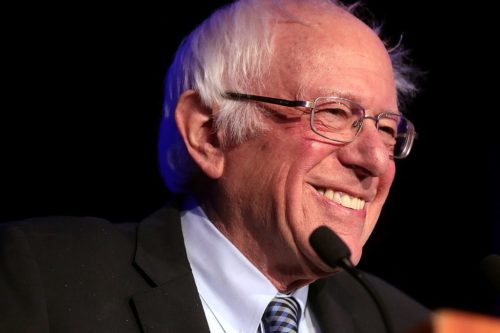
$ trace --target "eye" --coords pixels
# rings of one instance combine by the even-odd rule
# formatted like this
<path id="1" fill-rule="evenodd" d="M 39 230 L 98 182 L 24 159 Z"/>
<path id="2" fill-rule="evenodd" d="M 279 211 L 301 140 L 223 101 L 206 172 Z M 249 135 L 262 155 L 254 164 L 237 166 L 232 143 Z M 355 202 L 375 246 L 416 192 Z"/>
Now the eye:
<path id="1" fill-rule="evenodd" d="M 383 126 L 379 125 L 379 131 L 385 134 L 386 134 L 392 138 L 396 138 L 397 136 L 397 130 L 394 128 L 386 126 Z"/>
<path id="2" fill-rule="evenodd" d="M 359 119 L 353 122 L 352 125 L 353 128 L 360 128 L 362 125 L 363 121 L 362 117 L 361 119 Z"/>
<path id="3" fill-rule="evenodd" d="M 378 129 L 380 133 L 385 134 L 388 138 L 395 139 L 397 138 L 398 134 L 398 126 L 400 122 L 400 118 L 398 115 L 392 114 L 384 114 L 379 118 L 378 123 Z"/>
<path id="4" fill-rule="evenodd" d="M 335 119 L 342 119 L 342 120 L 346 119 L 350 117 L 350 113 L 348 110 L 341 108 L 326 108 L 328 109 L 324 109 L 318 110 L 316 111 L 319 116 L 321 113 L 321 117 Z"/>
<path id="5" fill-rule="evenodd" d="M 345 109 L 341 107 L 328 107 L 330 108 L 315 109 L 314 122 L 317 128 L 326 131 L 335 131 L 344 130 L 348 126 L 351 115 L 348 109 Z"/>

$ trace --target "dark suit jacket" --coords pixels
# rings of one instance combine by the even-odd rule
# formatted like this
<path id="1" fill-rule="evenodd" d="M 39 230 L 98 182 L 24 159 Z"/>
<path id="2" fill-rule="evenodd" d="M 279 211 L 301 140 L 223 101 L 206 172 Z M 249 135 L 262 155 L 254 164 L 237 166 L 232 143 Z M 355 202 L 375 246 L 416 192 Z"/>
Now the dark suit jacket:
<path id="1" fill-rule="evenodd" d="M 126 333 L 131 332 L 209 332 L 202 306 L 187 259 L 181 231 L 178 209 L 166 207 L 140 223 L 113 224 L 99 218 L 52 217 L 5 224 L 0 226 L 0 333 L 86 332 Z M 311 285 L 308 301 L 323 331 L 340 333 L 359 332 L 384 332 L 384 327 L 374 304 L 365 291 L 345 273 L 339 273 L 330 279 L 319 281 Z M 369 275 L 370 282 L 375 285 L 388 307 L 397 332 L 403 332 L 426 319 L 429 314 L 427 310 L 395 289 Z"/>

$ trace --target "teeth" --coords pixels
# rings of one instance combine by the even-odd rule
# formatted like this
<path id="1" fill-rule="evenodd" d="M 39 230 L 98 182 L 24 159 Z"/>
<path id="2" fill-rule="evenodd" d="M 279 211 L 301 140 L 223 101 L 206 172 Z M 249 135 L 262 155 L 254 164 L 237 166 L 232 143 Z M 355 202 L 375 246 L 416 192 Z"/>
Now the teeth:
<path id="1" fill-rule="evenodd" d="M 353 197 L 344 193 L 336 192 L 331 189 L 317 189 L 317 192 L 324 196 L 330 200 L 343 206 L 352 209 L 356 210 L 360 210 L 364 208 L 365 204 L 365 200 L 355 197 Z"/>

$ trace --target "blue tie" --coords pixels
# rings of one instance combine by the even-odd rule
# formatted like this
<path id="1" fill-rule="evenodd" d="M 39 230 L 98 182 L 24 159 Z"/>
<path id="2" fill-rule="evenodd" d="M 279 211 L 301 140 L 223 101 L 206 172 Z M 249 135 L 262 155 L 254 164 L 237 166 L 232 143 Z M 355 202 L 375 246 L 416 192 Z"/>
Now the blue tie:
<path id="1" fill-rule="evenodd" d="M 299 304 L 297 302 L 293 297 L 278 295 L 275 296 L 266 309 L 262 319 L 263 332 L 268 333 L 298 333 L 298 325 L 301 313 Z"/>

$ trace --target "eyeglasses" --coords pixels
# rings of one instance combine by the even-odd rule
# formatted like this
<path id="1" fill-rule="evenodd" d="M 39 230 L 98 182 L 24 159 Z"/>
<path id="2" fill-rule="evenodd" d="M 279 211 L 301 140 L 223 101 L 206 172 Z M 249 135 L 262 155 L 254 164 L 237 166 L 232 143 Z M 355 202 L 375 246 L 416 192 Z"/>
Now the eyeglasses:
<path id="1" fill-rule="evenodd" d="M 310 114 L 310 126 L 312 131 L 318 135 L 329 140 L 342 143 L 349 143 L 355 140 L 362 128 L 365 119 L 369 119 L 373 120 L 378 131 L 389 152 L 391 158 L 402 159 L 408 156 L 414 141 L 416 134 L 414 125 L 400 113 L 383 112 L 375 116 L 366 116 L 364 108 L 351 100 L 339 97 L 319 97 L 312 101 L 287 100 L 261 96 L 231 92 L 225 92 L 224 97 L 236 101 L 247 100 L 279 105 L 289 107 L 304 107 L 311 111 L 302 111 Z"/>

